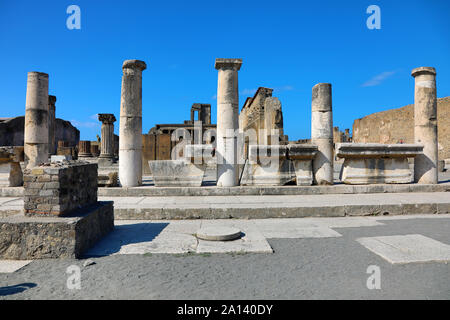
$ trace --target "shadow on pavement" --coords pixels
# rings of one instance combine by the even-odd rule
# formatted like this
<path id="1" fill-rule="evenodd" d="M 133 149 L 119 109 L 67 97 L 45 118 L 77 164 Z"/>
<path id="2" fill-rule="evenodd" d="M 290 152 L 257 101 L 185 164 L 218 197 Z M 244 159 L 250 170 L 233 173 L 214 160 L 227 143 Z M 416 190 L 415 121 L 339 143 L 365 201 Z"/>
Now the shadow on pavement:
<path id="1" fill-rule="evenodd" d="M 37 284 L 33 283 L 23 283 L 15 285 L 12 286 L 0 287 L 0 296 L 4 296 L 16 294 L 37 286 Z"/>
<path id="2" fill-rule="evenodd" d="M 85 258 L 92 257 L 97 257 L 110 255 L 119 252 L 122 246 L 139 243 L 152 241 L 161 233 L 163 229 L 167 227 L 170 223 L 137 223 L 133 224 L 116 225 L 110 233 L 98 242 L 90 249 L 84 255 Z"/>

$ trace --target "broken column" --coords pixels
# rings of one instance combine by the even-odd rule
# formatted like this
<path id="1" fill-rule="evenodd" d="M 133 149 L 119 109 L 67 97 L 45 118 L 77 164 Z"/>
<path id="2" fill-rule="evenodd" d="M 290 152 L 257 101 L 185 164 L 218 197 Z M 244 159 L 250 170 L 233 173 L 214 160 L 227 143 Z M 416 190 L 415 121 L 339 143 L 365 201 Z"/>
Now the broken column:
<path id="1" fill-rule="evenodd" d="M 107 166 L 111 165 L 114 161 L 114 123 L 116 120 L 114 114 L 99 114 L 98 119 L 102 122 L 101 133 L 101 148 L 100 146 L 101 152 L 99 158 L 99 163 L 98 161 L 99 166 Z"/>
<path id="2" fill-rule="evenodd" d="M 332 97 L 331 84 L 327 83 L 319 83 L 314 86 L 312 90 L 312 113 L 311 136 L 311 143 L 318 146 L 318 151 L 313 161 L 314 182 L 318 185 L 333 184 L 333 132 L 332 109 Z"/>
<path id="3" fill-rule="evenodd" d="M 120 122 L 119 157 L 119 178 L 120 182 L 123 187 L 134 187 L 142 184 L 142 71 L 146 69 L 146 63 L 139 60 L 126 60 L 123 64 L 123 71 L 121 95 Z"/>
<path id="4" fill-rule="evenodd" d="M 48 74 L 39 72 L 29 72 L 27 80 L 26 105 L 25 116 L 24 143 L 25 161 L 27 168 L 31 168 L 48 161 L 48 140 L 49 136 L 48 121 L 49 120 L 48 111 L 49 96 L 48 95 Z"/>
<path id="5" fill-rule="evenodd" d="M 423 153 L 416 156 L 414 162 L 414 181 L 423 184 L 434 184 L 438 183 L 438 174 L 437 165 L 438 157 L 437 104 L 436 81 L 435 82 L 436 72 L 434 67 L 420 67 L 412 70 L 412 75 L 415 79 L 414 126 L 414 135 L 415 143 L 423 145 Z"/>
<path id="6" fill-rule="evenodd" d="M 78 158 L 91 158 L 92 156 L 91 149 L 91 145 L 90 141 L 79 141 L 79 145 L 78 143 L 79 149 L 78 154 Z"/>
<path id="7" fill-rule="evenodd" d="M 238 112 L 239 97 L 238 90 L 238 71 L 242 64 L 242 59 L 224 59 L 218 58 L 215 62 L 215 67 L 218 71 L 217 108 L 217 186 L 222 187 L 238 186 L 237 139 L 237 131 L 239 127 Z"/>
<path id="8" fill-rule="evenodd" d="M 48 104 L 48 120 L 48 146 L 49 144 L 48 151 L 49 157 L 57 152 L 56 151 L 55 133 L 56 119 L 55 110 L 56 96 L 52 95 L 49 95 Z"/>

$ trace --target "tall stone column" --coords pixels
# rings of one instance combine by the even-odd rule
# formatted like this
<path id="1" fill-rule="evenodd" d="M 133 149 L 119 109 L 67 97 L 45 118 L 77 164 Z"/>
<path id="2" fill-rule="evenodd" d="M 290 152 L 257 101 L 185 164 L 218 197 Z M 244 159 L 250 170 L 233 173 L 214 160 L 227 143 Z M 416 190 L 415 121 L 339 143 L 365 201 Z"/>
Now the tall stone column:
<path id="1" fill-rule="evenodd" d="M 314 86 L 312 90 L 312 113 L 311 136 L 311 143 L 318 146 L 318 152 L 313 161 L 314 183 L 320 185 L 329 185 L 333 184 L 333 165 L 334 161 L 333 146 L 333 132 L 332 109 L 332 95 L 331 84 L 327 83 L 319 83 Z"/>
<path id="2" fill-rule="evenodd" d="M 238 186 L 239 173 L 238 160 L 237 136 L 236 134 L 239 127 L 238 110 L 239 97 L 238 88 L 238 71 L 242 64 L 242 59 L 216 59 L 215 63 L 215 67 L 218 71 L 217 108 L 217 186 L 222 187 Z"/>
<path id="3" fill-rule="evenodd" d="M 414 178 L 415 182 L 423 184 L 434 184 L 438 183 L 438 168 L 437 170 L 438 154 L 437 103 L 436 82 L 436 72 L 434 67 L 420 67 L 412 70 L 412 75 L 415 79 L 414 116 L 414 135 L 415 143 L 424 145 L 423 154 L 417 155 L 414 161 Z"/>
<path id="4" fill-rule="evenodd" d="M 142 185 L 142 71 L 146 69 L 146 62 L 138 60 L 126 60 L 123 64 L 123 71 L 121 95 L 119 145 L 119 176 L 120 182 L 123 187 L 132 187 Z"/>
<path id="5" fill-rule="evenodd" d="M 106 166 L 111 165 L 114 161 L 114 123 L 116 120 L 114 114 L 99 114 L 98 119 L 102 122 L 101 133 L 101 151 L 98 162 L 99 166 Z"/>
<path id="6" fill-rule="evenodd" d="M 27 80 L 26 105 L 25 116 L 24 141 L 24 148 L 26 167 L 31 168 L 48 161 L 48 140 L 49 136 L 48 119 L 49 121 L 48 108 L 49 99 L 48 92 L 48 83 L 49 79 L 48 74 L 39 72 L 29 72 Z"/>
<path id="7" fill-rule="evenodd" d="M 55 130 L 56 126 L 56 116 L 55 111 L 56 96 L 52 95 L 49 95 L 48 104 L 49 112 L 48 129 L 49 127 L 48 135 L 49 151 L 48 149 L 49 156 L 56 154 Z"/>

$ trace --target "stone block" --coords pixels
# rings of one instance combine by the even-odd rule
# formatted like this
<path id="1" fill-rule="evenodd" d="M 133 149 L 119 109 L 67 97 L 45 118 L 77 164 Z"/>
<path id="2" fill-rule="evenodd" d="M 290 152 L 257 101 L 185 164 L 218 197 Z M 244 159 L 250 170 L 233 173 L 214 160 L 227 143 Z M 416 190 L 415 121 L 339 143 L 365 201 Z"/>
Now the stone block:
<path id="1" fill-rule="evenodd" d="M 316 145 L 300 144 L 289 144 L 288 147 L 288 157 L 292 162 L 295 171 L 296 179 L 296 184 L 300 186 L 301 185 L 312 185 L 314 179 L 313 174 L 312 161 L 316 155 L 318 151 L 318 147 Z"/>
<path id="2" fill-rule="evenodd" d="M 97 199 L 97 165 L 78 161 L 69 161 L 71 162 L 45 164 L 39 167 L 25 170 L 24 194 L 26 197 L 24 200 L 25 215 L 49 215 L 64 216 L 68 214 L 73 210 L 96 203 Z"/>
<path id="3" fill-rule="evenodd" d="M 148 161 L 153 180 L 156 187 L 176 186 L 197 187 L 201 186 L 206 168 L 206 164 L 194 164 L 185 160 L 152 160 Z"/>
<path id="4" fill-rule="evenodd" d="M 0 219 L 0 259 L 10 259 L 21 260 L 55 258 L 81 258 L 84 252 L 94 245 L 99 239 L 114 229 L 114 215 L 113 202 L 99 202 L 93 205 L 85 207 L 72 212 L 70 216 L 64 217 L 55 217 L 37 216 L 29 217 L 22 214 L 13 215 Z"/>
<path id="5" fill-rule="evenodd" d="M 244 167 L 240 184 L 249 186 L 254 185 L 275 185 L 273 186 L 282 185 L 295 180 L 295 171 L 291 162 L 287 157 L 288 150 L 286 145 L 249 145 L 249 157 Z"/>
<path id="6" fill-rule="evenodd" d="M 414 175 L 408 163 L 408 159 L 422 153 L 423 146 L 416 144 L 382 144 L 370 143 L 366 144 L 362 143 L 340 143 L 336 145 L 336 155 L 341 158 L 345 159 L 341 169 L 340 176 L 341 181 L 347 184 L 369 184 L 392 183 L 411 183 L 414 179 Z"/>

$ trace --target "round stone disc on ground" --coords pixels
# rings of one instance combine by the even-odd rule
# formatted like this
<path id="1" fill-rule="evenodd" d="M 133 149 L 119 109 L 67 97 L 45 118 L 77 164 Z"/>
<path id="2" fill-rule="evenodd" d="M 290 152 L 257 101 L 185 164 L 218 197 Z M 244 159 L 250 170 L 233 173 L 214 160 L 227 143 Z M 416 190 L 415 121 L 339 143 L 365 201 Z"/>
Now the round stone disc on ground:
<path id="1" fill-rule="evenodd" d="M 199 229 L 196 234 L 197 238 L 204 240 L 213 241 L 228 241 L 237 239 L 241 237 L 241 232 L 239 229 L 232 227 L 226 227 L 217 226 L 213 227 L 207 227 Z"/>

